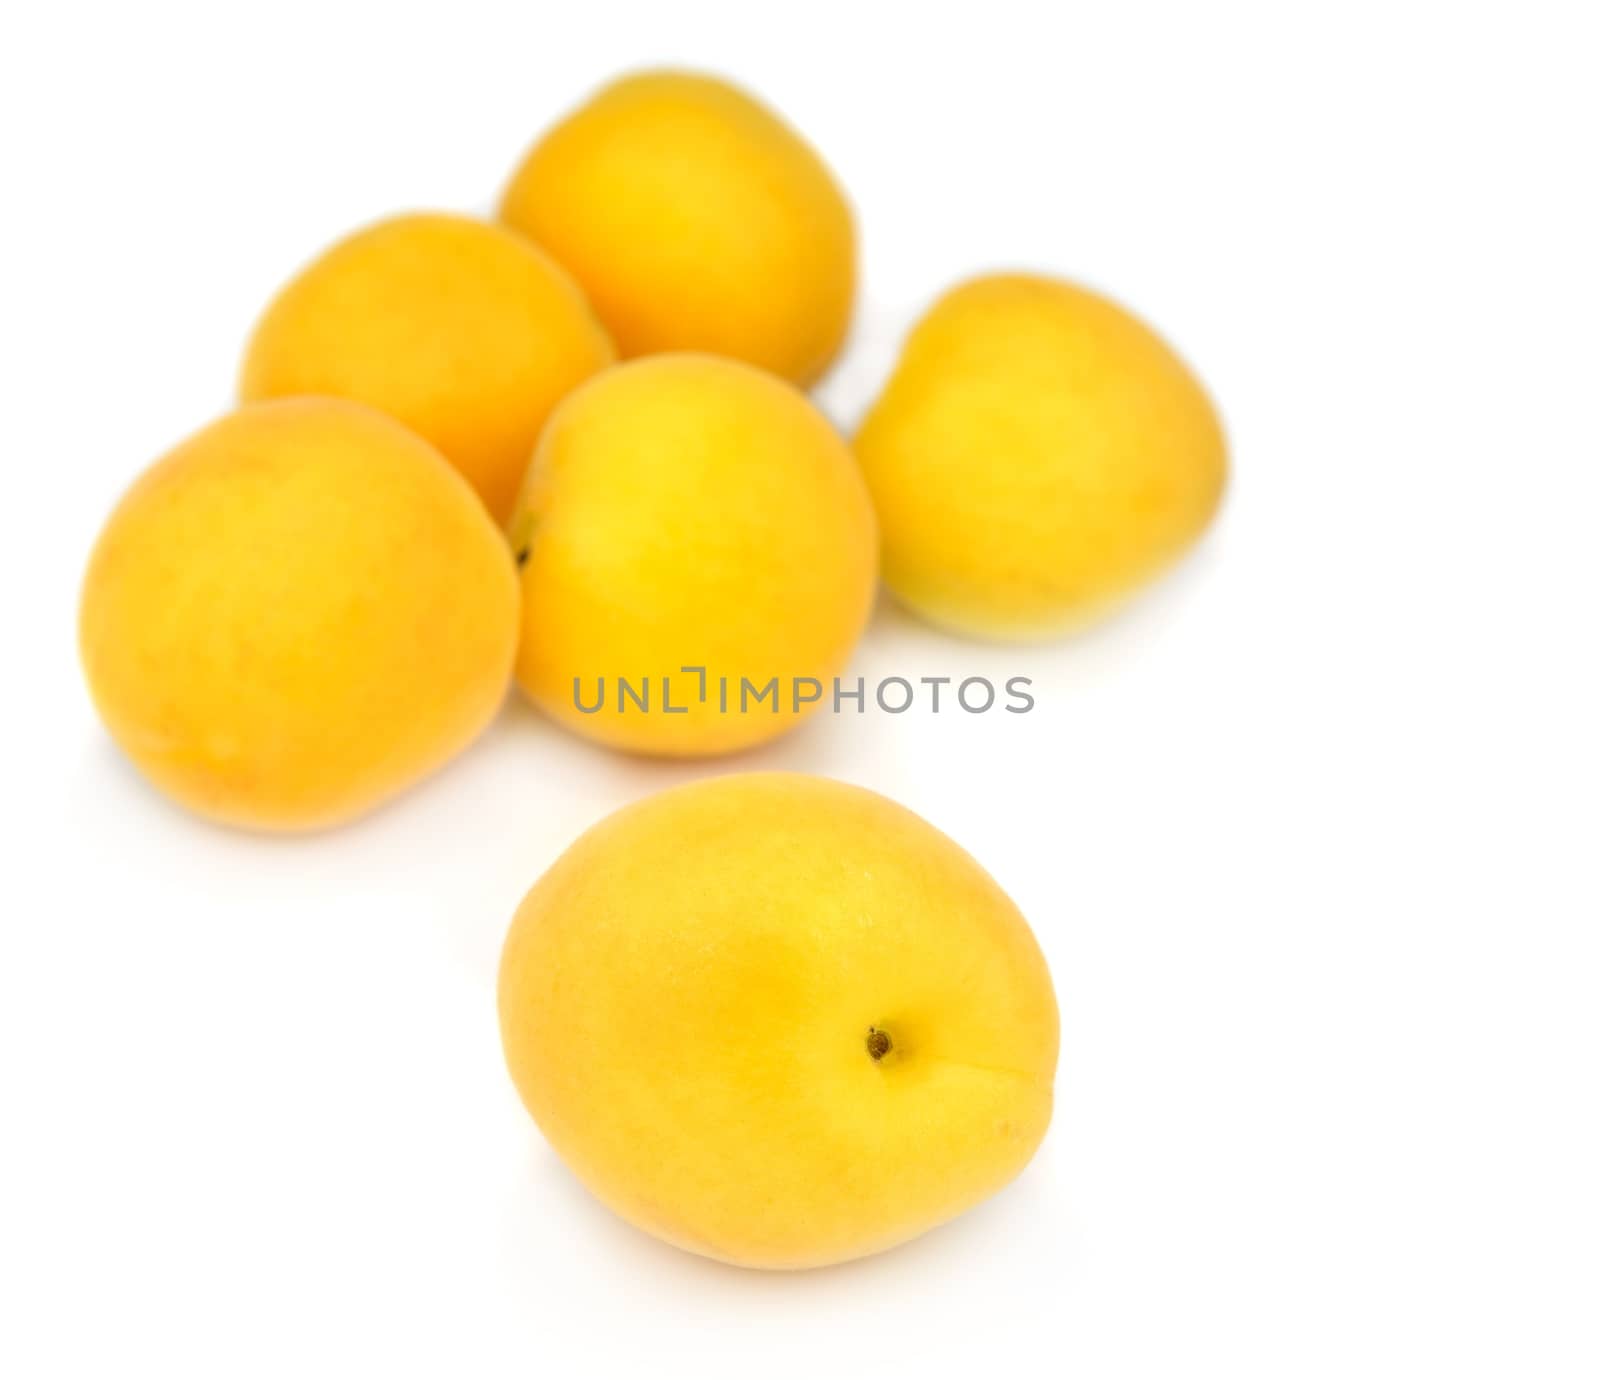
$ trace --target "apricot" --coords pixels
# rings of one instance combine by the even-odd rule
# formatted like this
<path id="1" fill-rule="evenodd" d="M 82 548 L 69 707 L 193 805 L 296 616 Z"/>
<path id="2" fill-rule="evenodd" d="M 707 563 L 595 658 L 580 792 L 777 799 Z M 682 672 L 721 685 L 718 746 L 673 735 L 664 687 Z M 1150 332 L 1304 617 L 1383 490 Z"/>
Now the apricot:
<path id="1" fill-rule="evenodd" d="M 503 194 L 499 218 L 535 241 L 575 276 L 626 357 L 666 351 L 706 351 L 745 360 L 805 386 L 819 377 L 838 353 L 848 329 L 856 287 L 855 229 L 849 205 L 828 167 L 795 130 L 748 93 L 718 78 L 673 70 L 631 74 L 604 88 L 542 137 L 528 153 Z"/>
<path id="2" fill-rule="evenodd" d="M 1005 1186 L 1028 1164 L 1051 1119 L 1058 1041 L 1057 1007 L 1046 962 L 1025 920 L 993 879 L 955 843 L 905 808 L 859 787 L 793 774 L 739 774 L 679 787 L 626 807 L 582 835 L 527 893 L 512 923 L 500 963 L 499 1008 L 503 1047 L 517 1092 L 556 1151 L 594 1195 L 634 1225 L 689 1251 L 752 1268 L 818 1267 L 890 1248 L 952 1218 Z"/>
<path id="3" fill-rule="evenodd" d="M 571 279 L 536 246 L 496 225 L 456 215 L 412 213 L 373 225 L 336 244 L 294 278 L 267 308 L 249 343 L 239 381 L 243 401 L 302 395 L 326 395 L 364 402 L 391 415 L 437 447 L 469 480 L 496 519 L 504 521 L 548 413 L 571 388 L 615 359 L 612 344 Z"/>
<path id="4" fill-rule="evenodd" d="M 79 624 L 81 659 L 95 705 L 116 742 L 151 783 L 186 807 L 218 821 L 272 830 L 300 830 L 338 824 L 373 808 L 450 760 L 486 726 L 503 700 L 515 651 L 518 597 L 514 568 L 502 537 L 467 484 L 432 447 L 386 416 L 350 402 L 310 398 L 247 406 L 204 428 L 145 471 L 116 507 L 94 547 L 82 589 Z"/>
<path id="5" fill-rule="evenodd" d="M 870 613 L 876 586 L 876 535 L 867 489 L 846 446 L 820 412 L 790 384 L 748 365 L 704 355 L 669 354 L 619 365 L 578 388 L 554 413 L 541 440 L 510 529 L 523 589 L 523 629 L 515 676 L 531 699 L 563 725 L 613 747 L 670 757 L 721 754 L 774 738 L 827 702 Z"/>
<path id="6" fill-rule="evenodd" d="M 1049 636 L 1093 620 L 1165 570 L 1196 541 L 1216 512 L 1226 481 L 1226 446 L 1217 413 L 1200 383 L 1164 340 L 1123 308 L 1081 287 L 1044 277 L 1012 274 L 971 279 L 941 298 L 913 330 L 892 378 L 858 432 L 854 447 L 873 496 L 881 528 L 885 582 L 904 603 L 938 625 L 982 637 L 1029 639 Z"/>

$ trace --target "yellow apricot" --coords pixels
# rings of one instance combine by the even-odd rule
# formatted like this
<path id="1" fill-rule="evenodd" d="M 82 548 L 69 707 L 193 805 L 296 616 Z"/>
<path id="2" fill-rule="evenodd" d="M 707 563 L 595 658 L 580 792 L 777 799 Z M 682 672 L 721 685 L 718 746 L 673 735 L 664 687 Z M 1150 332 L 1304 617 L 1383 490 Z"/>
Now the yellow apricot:
<path id="1" fill-rule="evenodd" d="M 890 1248 L 952 1218 L 1003 1187 L 1025 1167 L 1050 1123 L 1059 1021 L 1049 970 L 1027 923 L 997 884 L 955 843 L 902 806 L 858 787 L 795 774 L 742 774 L 682 786 L 628 806 L 587 831 L 536 883 L 518 908 L 503 951 L 499 981 L 500 1026 L 508 1067 L 523 1102 L 560 1156 L 595 1196 L 632 1224 L 689 1251 L 752 1268 L 818 1267 Z"/>
<path id="2" fill-rule="evenodd" d="M 541 245 L 579 281 L 625 357 L 665 351 L 706 351 L 746 360 L 804 386 L 823 374 L 847 334 L 855 290 L 855 232 L 850 208 L 829 169 L 793 129 L 751 95 L 722 80 L 692 73 L 658 70 L 630 75 L 604 88 L 540 139 L 520 165 L 503 196 L 500 218 Z"/>
<path id="3" fill-rule="evenodd" d="M 437 447 L 466 476 L 497 520 L 504 521 L 547 415 L 565 393 L 616 357 L 611 343 L 571 279 L 537 247 L 497 225 L 456 215 L 411 213 L 370 226 L 333 246 L 292 280 L 267 308 L 249 344 L 241 371 L 240 394 L 245 401 L 321 394 L 363 402 L 388 413 Z"/>
<path id="4" fill-rule="evenodd" d="M 269 830 L 307 829 L 339 823 L 372 808 L 443 764 L 486 727 L 504 697 L 515 648 L 518 596 L 513 565 L 503 539 L 468 486 L 434 449 L 389 418 L 357 404 L 327 398 L 248 405 L 201 430 L 147 470 L 120 501 L 94 547 L 80 597 L 81 660 L 96 707 L 116 742 L 149 780 L 175 800 L 212 819 Z"/>
<path id="5" fill-rule="evenodd" d="M 826 700 L 863 629 L 875 594 L 877 550 L 871 503 L 846 445 L 814 406 L 790 385 L 749 365 L 705 355 L 666 354 L 619 365 L 582 385 L 554 412 L 541 441 L 511 525 L 512 544 L 522 565 L 523 627 L 516 676 L 530 698 L 559 722 L 602 743 L 644 753 L 687 756 L 730 752 L 780 735 Z"/>
<path id="6" fill-rule="evenodd" d="M 935 623 L 982 637 L 1045 637 L 1089 620 L 1148 581 L 1179 557 L 1207 527 L 1221 499 L 1227 470 L 1225 440 L 1213 404 L 1187 367 L 1156 334 L 1119 306 L 1083 288 L 1047 278 L 1012 274 L 973 279 L 948 292 L 914 328 L 893 377 L 855 437 L 855 449 L 874 498 L 882 535 L 885 581 L 902 601 Z"/>

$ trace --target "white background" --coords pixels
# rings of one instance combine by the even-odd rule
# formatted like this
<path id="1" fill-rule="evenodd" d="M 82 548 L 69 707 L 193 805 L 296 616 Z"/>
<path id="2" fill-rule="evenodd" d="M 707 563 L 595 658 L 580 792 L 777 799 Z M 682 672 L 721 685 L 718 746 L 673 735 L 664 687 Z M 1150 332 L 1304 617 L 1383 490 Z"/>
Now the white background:
<path id="1" fill-rule="evenodd" d="M 6 650 L 5 884 L 0 912 L 0 1371 L 9 1376 L 860 1376 L 1593 1377 L 1600 1372 L 1600 910 L 1596 887 L 1600 408 L 1597 44 L 1589 5 L 799 5 L 155 4 L 7 6 L 0 46 Z M 883 606 L 853 668 L 860 674 L 1034 676 L 1035 713 L 832 718 L 736 763 L 650 766 L 569 739 L 518 702 L 459 764 L 362 825 L 306 841 L 260 839 L 196 824 L 143 788 L 95 724 L 74 663 L 75 587 L 98 523 L 140 467 L 227 405 L 242 338 L 271 289 L 335 235 L 397 208 L 483 209 L 539 128 L 620 68 L 665 59 L 726 71 L 769 98 L 826 153 L 855 200 L 864 237 L 864 295 L 855 342 L 821 398 L 847 428 L 882 381 L 912 316 L 953 279 L 988 266 L 1030 266 L 1080 278 L 1127 301 L 1176 341 L 1220 398 L 1234 445 L 1235 480 L 1221 521 L 1187 566 L 1110 625 L 1063 644 L 1023 650 L 961 644 Z M 749 766 L 811 769 L 882 789 L 954 834 L 1008 887 L 1038 929 L 1059 987 L 1064 1043 L 1055 1128 L 1023 1179 L 963 1220 L 885 1257 L 804 1276 L 748 1274 L 680 1254 L 618 1223 L 579 1189 L 528 1122 L 502 1070 L 492 996 L 498 944 L 520 894 L 581 829 L 623 801 L 685 778 Z"/>

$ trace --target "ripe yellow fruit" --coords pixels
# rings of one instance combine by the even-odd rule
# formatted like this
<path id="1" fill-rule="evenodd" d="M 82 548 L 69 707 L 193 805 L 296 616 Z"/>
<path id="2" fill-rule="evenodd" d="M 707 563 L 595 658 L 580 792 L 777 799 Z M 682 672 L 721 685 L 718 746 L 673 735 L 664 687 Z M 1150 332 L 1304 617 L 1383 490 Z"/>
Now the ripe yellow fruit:
<path id="1" fill-rule="evenodd" d="M 855 232 L 850 208 L 828 168 L 794 130 L 750 95 L 720 79 L 667 70 L 635 74 L 609 85 L 547 133 L 524 159 L 504 194 L 499 216 L 543 246 L 576 277 L 626 357 L 665 351 L 701 350 L 746 360 L 805 386 L 823 374 L 847 334 L 855 288 Z"/>
<path id="2" fill-rule="evenodd" d="M 247 406 L 196 433 L 140 476 L 113 513 L 94 547 L 81 594 L 80 653 L 95 705 L 115 740 L 153 784 L 181 803 L 219 821 L 270 829 L 305 829 L 335 824 L 368 810 L 440 766 L 486 727 L 504 697 L 514 653 L 519 593 L 504 540 L 468 486 L 434 449 L 386 416 L 355 404 L 323 398 Z"/>
<path id="3" fill-rule="evenodd" d="M 955 1216 L 1006 1185 L 1029 1161 L 1050 1123 L 1059 1031 L 1054 993 L 1042 953 L 1019 911 L 969 854 L 920 818 L 878 794 L 821 778 L 778 773 L 728 776 L 677 788 L 624 808 L 585 833 L 528 892 L 513 921 L 501 961 L 498 1010 L 509 1069 L 523 1101 L 555 1149 L 590 1190 L 629 1222 L 687 1250 L 748 1267 L 817 1267 L 887 1249 Z"/>
<path id="4" fill-rule="evenodd" d="M 1160 338 L 1121 307 L 1080 287 L 1042 277 L 1006 275 L 978 278 L 952 289 L 915 327 L 893 377 L 859 431 L 854 447 L 873 494 L 882 533 L 885 581 L 905 603 L 935 623 L 982 637 L 1046 637 L 1089 620 L 1162 570 L 1194 542 L 1215 514 L 1228 468 L 1223 434 L 1211 401 L 1185 365 Z"/>
<path id="5" fill-rule="evenodd" d="M 273 300 L 253 333 L 242 368 L 239 393 L 246 401 L 321 394 L 365 403 L 391 415 L 437 447 L 466 476 L 497 520 L 504 521 L 547 415 L 567 391 L 616 358 L 611 342 L 571 279 L 537 247 L 497 225 L 451 214 L 410 214 L 381 222 L 342 240 L 301 272 Z"/>
<path id="6" fill-rule="evenodd" d="M 875 591 L 877 547 L 870 500 L 847 446 L 808 400 L 784 381 L 735 361 L 700 355 L 661 355 L 615 367 L 579 388 L 556 410 L 542 438 L 511 525 L 512 545 L 522 566 L 523 626 L 516 678 L 534 702 L 571 729 L 610 745 L 644 753 L 685 756 L 730 752 L 778 736 L 827 699 L 868 618 Z"/>

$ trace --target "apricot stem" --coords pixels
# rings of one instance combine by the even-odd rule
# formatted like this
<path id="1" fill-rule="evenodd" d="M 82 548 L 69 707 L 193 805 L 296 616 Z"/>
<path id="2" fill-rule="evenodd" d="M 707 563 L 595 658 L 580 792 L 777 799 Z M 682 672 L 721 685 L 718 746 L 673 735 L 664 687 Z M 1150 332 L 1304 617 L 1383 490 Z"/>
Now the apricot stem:
<path id="1" fill-rule="evenodd" d="M 894 1047 L 888 1033 L 875 1027 L 869 1027 L 866 1043 L 867 1052 L 874 1061 L 879 1061 Z"/>

